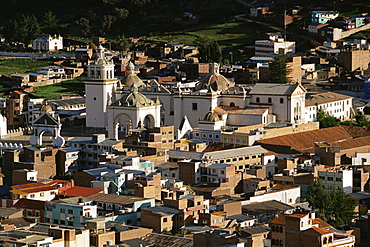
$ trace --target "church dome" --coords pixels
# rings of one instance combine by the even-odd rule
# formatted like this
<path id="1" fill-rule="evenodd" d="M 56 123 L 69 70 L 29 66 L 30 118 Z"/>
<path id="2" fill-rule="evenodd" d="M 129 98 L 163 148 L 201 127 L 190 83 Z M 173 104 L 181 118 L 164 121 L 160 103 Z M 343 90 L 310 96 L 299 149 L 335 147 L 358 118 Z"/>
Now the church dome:
<path id="1" fill-rule="evenodd" d="M 129 106 L 145 106 L 156 105 L 156 102 L 148 98 L 144 95 L 138 92 L 136 87 L 135 85 L 131 93 L 125 95 L 119 100 L 112 105 Z"/>
<path id="2" fill-rule="evenodd" d="M 208 121 L 215 122 L 220 120 L 218 116 L 215 112 L 209 112 L 205 115 L 204 120 L 204 121 Z"/>
<path id="3" fill-rule="evenodd" d="M 122 85 L 128 87 L 129 87 L 135 84 L 136 85 L 138 86 L 136 87 L 140 87 L 145 85 L 143 81 L 135 74 L 130 74 L 126 75 L 126 76 L 122 78 Z"/>
<path id="4" fill-rule="evenodd" d="M 128 87 L 133 86 L 131 85 L 136 85 L 137 87 L 141 87 L 145 85 L 141 79 L 135 74 L 135 67 L 134 65 L 130 60 L 127 65 L 127 74 L 122 80 L 122 85 Z"/>
<path id="5" fill-rule="evenodd" d="M 222 75 L 218 74 L 211 74 L 204 78 L 200 84 L 199 89 L 203 89 L 210 88 L 214 91 L 219 91 L 217 90 L 223 91 L 227 90 L 230 86 L 233 86 L 233 83 L 226 78 Z"/>
<path id="6" fill-rule="evenodd" d="M 46 113 L 51 112 L 53 111 L 53 110 L 51 106 L 47 104 L 45 104 L 40 107 L 40 112 L 48 112 Z"/>
<path id="7" fill-rule="evenodd" d="M 219 69 L 218 64 L 214 63 L 212 63 L 210 69 L 211 73 L 200 82 L 197 87 L 197 90 L 206 89 L 211 89 L 214 91 L 224 91 L 228 89 L 229 87 L 233 87 L 234 83 L 230 81 L 225 77 L 223 75 L 219 74 Z"/>

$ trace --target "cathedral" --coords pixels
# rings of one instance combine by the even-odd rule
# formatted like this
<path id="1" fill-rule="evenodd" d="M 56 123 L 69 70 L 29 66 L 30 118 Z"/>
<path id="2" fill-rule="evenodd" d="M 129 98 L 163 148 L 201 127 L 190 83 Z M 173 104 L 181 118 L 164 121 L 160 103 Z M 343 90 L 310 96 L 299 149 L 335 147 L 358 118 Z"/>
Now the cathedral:
<path id="1" fill-rule="evenodd" d="M 108 132 L 108 138 L 119 139 L 119 135 L 127 133 L 134 129 L 174 125 L 177 132 L 177 138 L 182 138 L 187 132 L 181 129 L 185 126 L 192 128 L 203 128 L 220 129 L 225 126 L 242 126 L 254 124 L 266 124 L 274 122 L 291 123 L 305 123 L 305 89 L 299 84 L 286 84 L 258 83 L 252 87 L 245 87 L 235 84 L 220 74 L 218 64 L 214 63 L 210 65 L 210 73 L 194 86 L 165 86 L 154 80 L 145 83 L 134 73 L 134 66 L 130 61 L 127 66 L 127 75 L 121 79 L 114 77 L 114 63 L 105 56 L 103 47 L 99 45 L 94 62 L 87 66 L 87 78 L 84 82 L 86 94 L 86 127 Z M 188 124 L 183 124 L 185 119 Z"/>

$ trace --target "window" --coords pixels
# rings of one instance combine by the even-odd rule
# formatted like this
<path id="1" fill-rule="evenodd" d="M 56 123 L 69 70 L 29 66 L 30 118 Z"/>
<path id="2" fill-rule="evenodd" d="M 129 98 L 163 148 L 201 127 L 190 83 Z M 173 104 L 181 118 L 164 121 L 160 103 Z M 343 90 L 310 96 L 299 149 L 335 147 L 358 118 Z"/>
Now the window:
<path id="1" fill-rule="evenodd" d="M 30 198 L 35 198 L 35 194 L 30 194 Z"/>
<path id="2" fill-rule="evenodd" d="M 192 103 L 192 109 L 193 111 L 197 111 L 197 103 Z"/>
<path id="3" fill-rule="evenodd" d="M 73 210 L 68 210 L 68 214 L 73 214 Z"/>
<path id="4" fill-rule="evenodd" d="M 224 170 L 221 170 L 220 173 L 223 174 L 224 174 Z"/>
<path id="5" fill-rule="evenodd" d="M 55 224 L 59 224 L 59 223 L 58 219 L 54 219 L 53 222 Z"/>
<path id="6" fill-rule="evenodd" d="M 65 225 L 65 220 L 60 220 L 60 225 Z"/>
<path id="7" fill-rule="evenodd" d="M 280 103 L 283 104 L 284 103 L 284 99 L 282 98 L 280 98 Z"/>
<path id="8" fill-rule="evenodd" d="M 269 96 L 268 101 L 268 103 L 272 103 L 272 100 Z"/>
<path id="9" fill-rule="evenodd" d="M 165 223 L 169 220 L 167 218 L 163 218 L 163 222 Z"/>
<path id="10" fill-rule="evenodd" d="M 65 209 L 61 208 L 60 211 L 60 213 L 65 213 Z"/>
<path id="11" fill-rule="evenodd" d="M 44 196 L 44 192 L 41 192 L 40 195 L 40 197 L 43 197 Z"/>
<path id="12" fill-rule="evenodd" d="M 260 98 L 258 96 L 256 99 L 257 104 L 258 103 L 260 102 Z"/>
<path id="13" fill-rule="evenodd" d="M 230 107 L 235 107 L 235 103 L 234 102 L 230 102 Z"/>
<path id="14" fill-rule="evenodd" d="M 73 226 L 73 221 L 68 221 L 68 226 Z"/>

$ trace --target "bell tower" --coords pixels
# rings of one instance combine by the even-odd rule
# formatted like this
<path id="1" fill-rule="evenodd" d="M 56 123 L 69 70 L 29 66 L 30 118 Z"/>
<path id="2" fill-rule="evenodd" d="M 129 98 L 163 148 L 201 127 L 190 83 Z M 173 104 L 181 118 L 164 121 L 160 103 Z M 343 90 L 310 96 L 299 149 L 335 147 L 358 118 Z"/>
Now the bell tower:
<path id="1" fill-rule="evenodd" d="M 117 85 L 118 79 L 114 77 L 114 63 L 110 60 L 107 59 L 104 53 L 104 49 L 100 44 L 96 51 L 95 56 L 95 61 L 91 64 L 87 65 L 87 78 L 84 80 L 86 96 L 86 127 L 95 128 L 105 131 L 108 123 L 107 118 L 107 107 L 111 102 L 113 93 Z"/>

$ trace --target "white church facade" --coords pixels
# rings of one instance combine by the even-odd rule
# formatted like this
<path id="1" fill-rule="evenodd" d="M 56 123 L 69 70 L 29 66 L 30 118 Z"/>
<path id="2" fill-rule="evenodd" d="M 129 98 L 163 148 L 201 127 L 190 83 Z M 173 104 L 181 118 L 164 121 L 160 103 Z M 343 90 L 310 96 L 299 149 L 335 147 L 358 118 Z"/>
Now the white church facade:
<path id="1" fill-rule="evenodd" d="M 313 120 L 306 118 L 306 91 L 301 84 L 288 84 L 258 83 L 252 87 L 244 87 L 236 85 L 221 75 L 217 64 L 212 64 L 210 74 L 197 84 L 195 88 L 177 87 L 165 87 L 154 80 L 144 83 L 134 72 L 134 66 L 130 61 L 127 67 L 127 75 L 121 79 L 114 78 L 114 64 L 104 56 L 104 49 L 100 46 L 97 51 L 95 62 L 88 66 L 88 77 L 85 81 L 86 93 L 86 127 L 108 131 L 108 138 L 118 139 L 120 133 L 128 133 L 131 129 L 156 127 L 174 125 L 178 139 L 194 128 L 207 128 L 211 130 L 216 130 L 228 125 L 241 126 L 256 124 L 266 124 L 274 122 L 291 123 L 305 123 Z"/>

